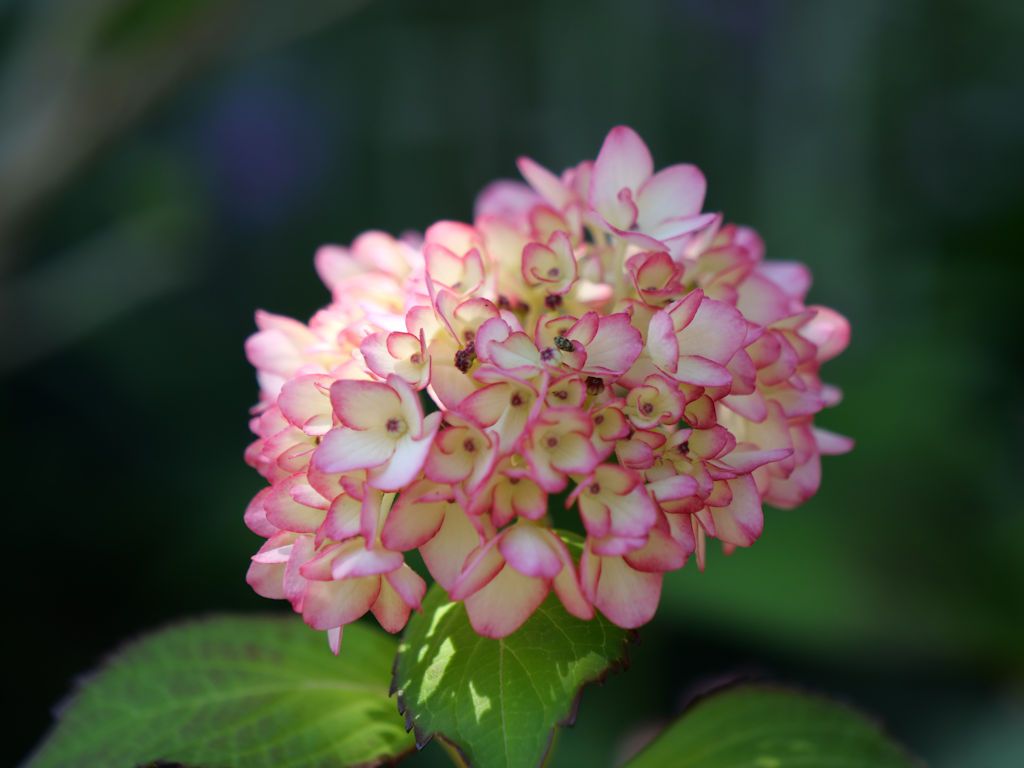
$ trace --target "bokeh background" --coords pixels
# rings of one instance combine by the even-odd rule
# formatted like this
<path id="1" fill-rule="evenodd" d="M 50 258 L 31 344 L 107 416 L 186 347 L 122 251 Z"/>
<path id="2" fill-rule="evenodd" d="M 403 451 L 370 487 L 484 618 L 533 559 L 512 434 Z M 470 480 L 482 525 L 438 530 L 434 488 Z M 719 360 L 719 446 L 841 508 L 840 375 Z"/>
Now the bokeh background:
<path id="1" fill-rule="evenodd" d="M 1024 3 L 920 0 L 837 2 L 579 0 L 560 2 L 204 0 L 0 0 L 0 417 L 4 439 L 5 595 L 2 765 L 17 763 L 48 728 L 51 708 L 111 647 L 143 631 L 199 612 L 275 609 L 249 591 L 242 577 L 258 541 L 241 523 L 243 507 L 262 482 L 241 460 L 256 383 L 241 351 L 256 307 L 306 318 L 328 298 L 312 269 L 312 251 L 323 242 L 349 242 L 361 229 L 421 229 L 437 218 L 469 218 L 474 195 L 489 179 L 515 175 L 514 158 L 523 152 L 556 169 L 594 155 L 609 126 L 628 122 L 649 141 L 658 164 L 696 162 L 710 178 L 709 206 L 762 232 L 772 258 L 806 261 L 816 274 L 811 300 L 836 307 L 853 320 L 853 346 L 826 369 L 847 400 L 820 422 L 859 440 L 853 455 L 826 460 L 822 492 L 797 512 L 768 511 L 765 535 L 754 548 L 669 577 L 662 610 L 632 652 L 632 669 L 585 693 L 577 726 L 563 733 L 554 765 L 609 765 L 702 690 L 738 676 L 762 677 L 825 692 L 866 708 L 935 768 L 1024 766 L 1024 559 L 1021 227 L 1024 219 Z M 408 765 L 443 765 L 441 750 L 431 745 Z"/>

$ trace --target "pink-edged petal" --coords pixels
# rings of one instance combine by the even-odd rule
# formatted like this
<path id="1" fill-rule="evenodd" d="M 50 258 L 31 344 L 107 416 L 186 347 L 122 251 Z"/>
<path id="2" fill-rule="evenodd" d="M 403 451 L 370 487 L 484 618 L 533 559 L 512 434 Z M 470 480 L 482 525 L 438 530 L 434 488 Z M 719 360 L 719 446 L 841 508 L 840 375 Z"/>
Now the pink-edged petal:
<path id="1" fill-rule="evenodd" d="M 458 576 L 467 557 L 480 543 L 480 534 L 461 507 L 454 505 L 448 505 L 442 525 L 435 535 L 420 546 L 419 550 L 430 573 L 446 590 L 450 591 Z"/>
<path id="2" fill-rule="evenodd" d="M 332 473 L 344 472 L 381 466 L 391 458 L 395 451 L 396 442 L 385 430 L 367 430 L 363 431 L 342 427 L 338 427 L 326 434 L 313 454 L 313 463 L 320 471 Z"/>
<path id="3" fill-rule="evenodd" d="M 285 383 L 280 392 L 277 403 L 282 413 L 288 421 L 308 435 L 321 436 L 330 430 L 333 425 L 333 419 L 331 411 L 331 404 L 328 393 L 333 380 L 330 376 L 315 374 L 297 377 Z"/>
<path id="4" fill-rule="evenodd" d="M 331 575 L 334 580 L 342 580 L 389 573 L 402 565 L 403 557 L 400 553 L 382 549 L 373 549 L 359 548 L 335 558 L 331 565 Z"/>
<path id="5" fill-rule="evenodd" d="M 476 632 L 484 637 L 499 638 L 509 635 L 521 626 L 543 602 L 549 591 L 549 586 L 544 580 L 525 576 L 513 568 L 506 566 L 483 587 L 465 599 L 465 605 L 471 624 Z"/>
<path id="6" fill-rule="evenodd" d="M 265 504 L 266 498 L 272 491 L 274 487 L 267 487 L 258 492 L 250 502 L 245 511 L 243 519 L 247 527 L 254 533 L 263 537 L 269 537 L 277 532 L 277 527 L 268 522 Z"/>
<path id="7" fill-rule="evenodd" d="M 550 458 L 552 466 L 564 473 L 579 474 L 586 474 L 593 470 L 596 465 L 600 463 L 600 456 L 589 439 L 579 433 L 571 432 L 565 434 L 560 438 L 556 447 L 550 451 Z"/>
<path id="8" fill-rule="evenodd" d="M 490 183 L 478 194 L 474 204 L 474 218 L 489 217 L 518 220 L 524 218 L 530 209 L 541 202 L 540 196 L 532 189 L 523 183 L 506 179 L 499 179 Z"/>
<path id="9" fill-rule="evenodd" d="M 386 579 L 382 579 L 378 595 L 371 607 L 372 612 L 383 629 L 392 634 L 399 632 L 407 624 L 410 613 L 410 608 L 402 599 Z"/>
<path id="10" fill-rule="evenodd" d="M 481 589 L 493 579 L 505 566 L 505 561 L 498 548 L 499 539 L 493 539 L 478 548 L 467 556 L 462 569 L 449 592 L 449 597 L 453 600 L 462 600 Z"/>
<path id="11" fill-rule="evenodd" d="M 772 450 L 736 450 L 723 457 L 718 461 L 742 473 L 748 473 L 762 466 L 782 460 L 793 454 L 790 449 L 774 449 Z"/>
<path id="12" fill-rule="evenodd" d="M 617 313 L 601 318 L 595 336 L 586 346 L 587 359 L 583 370 L 587 372 L 621 374 L 631 367 L 643 349 L 643 342 L 640 332 L 631 325 L 630 317 L 624 313 Z"/>
<path id="13" fill-rule="evenodd" d="M 629 193 L 638 189 L 653 174 L 653 160 L 647 146 L 634 130 L 625 126 L 617 126 L 607 134 L 592 170 L 589 192 L 589 203 L 613 226 L 629 229 L 634 223 L 635 213 L 631 214 L 629 208 L 634 206 L 624 200 L 622 194 L 623 189 Z"/>
<path id="14" fill-rule="evenodd" d="M 653 573 L 660 573 L 677 570 L 685 564 L 689 552 L 666 532 L 654 527 L 650 532 L 647 543 L 642 547 L 624 555 L 624 559 L 629 566 L 636 570 Z"/>
<path id="15" fill-rule="evenodd" d="M 763 515 L 760 496 L 756 484 L 750 475 L 728 481 L 732 494 L 732 500 L 727 507 L 712 507 L 711 512 L 714 522 L 715 536 L 724 542 L 738 546 L 748 546 L 756 540 L 763 530 Z"/>
<path id="16" fill-rule="evenodd" d="M 855 442 L 852 438 L 845 436 L 817 427 L 813 427 L 813 434 L 817 447 L 821 454 L 826 455 L 839 455 L 847 453 L 853 449 Z"/>
<path id="17" fill-rule="evenodd" d="M 534 526 L 526 524 L 519 524 L 502 533 L 499 538 L 499 547 L 501 554 L 510 565 L 524 575 L 544 579 L 554 579 L 561 571 L 564 565 L 559 558 L 557 549 L 549 539 L 552 534 Z"/>
<path id="18" fill-rule="evenodd" d="M 819 362 L 824 362 L 840 354 L 849 344 L 851 331 L 849 321 L 843 316 L 834 310 L 821 306 L 811 307 L 816 313 L 812 320 L 800 329 L 800 335 L 814 343 L 818 349 L 817 358 Z"/>
<path id="19" fill-rule="evenodd" d="M 679 348 L 672 317 L 667 312 L 659 310 L 652 316 L 648 327 L 647 342 L 647 350 L 652 362 L 659 368 L 671 374 L 676 372 L 679 360 Z"/>
<path id="20" fill-rule="evenodd" d="M 673 475 L 647 484 L 647 489 L 658 503 L 674 501 L 690 497 L 696 494 L 698 490 L 698 483 L 694 478 L 688 475 Z"/>
<path id="21" fill-rule="evenodd" d="M 343 634 L 343 627 L 339 626 L 327 630 L 328 642 L 329 648 L 335 656 L 339 655 Z"/>
<path id="22" fill-rule="evenodd" d="M 720 364 L 725 365 L 745 342 L 748 328 L 747 324 L 740 312 L 730 305 L 711 299 L 704 298 L 692 319 L 677 335 L 681 355 L 696 355 Z"/>
<path id="23" fill-rule="evenodd" d="M 666 220 L 699 214 L 702 207 L 706 191 L 706 181 L 704 175 L 695 165 L 680 164 L 665 168 L 648 179 L 639 190 L 637 197 L 639 213 L 637 222 L 640 229 L 646 232 Z"/>
<path id="24" fill-rule="evenodd" d="M 564 566 L 562 570 L 552 583 L 552 587 L 565 608 L 572 615 L 584 620 L 590 620 L 594 615 L 594 609 L 583 593 L 575 565 L 567 550 L 563 552 L 562 558 Z"/>
<path id="25" fill-rule="evenodd" d="M 367 485 L 385 491 L 398 491 L 413 481 L 423 468 L 442 418 L 441 412 L 434 412 L 424 420 L 424 436 L 419 439 L 414 439 L 410 436 L 405 436 L 396 443 L 394 452 L 387 464 L 373 469 L 368 475 Z"/>
<path id="26" fill-rule="evenodd" d="M 384 576 L 385 579 L 408 607 L 414 610 L 419 610 L 427 589 L 426 582 L 405 563 L 398 568 Z"/>
<path id="27" fill-rule="evenodd" d="M 609 620 L 621 627 L 629 629 L 636 628 L 648 622 L 654 616 L 659 603 L 663 578 L 661 573 L 642 572 L 634 569 L 620 557 L 606 557 L 601 560 L 599 579 L 592 602 Z"/>
<path id="28" fill-rule="evenodd" d="M 330 390 L 330 400 L 337 415 L 346 426 L 356 430 L 366 430 L 383 425 L 390 417 L 400 415 L 400 402 L 398 393 L 386 384 L 378 382 L 349 380 L 335 381 Z"/>
<path id="29" fill-rule="evenodd" d="M 360 534 L 361 524 L 362 501 L 346 494 L 341 494 L 334 499 L 328 511 L 321 530 L 323 535 L 336 541 L 343 541 L 356 536 Z"/>
<path id="30" fill-rule="evenodd" d="M 704 387 L 721 387 L 729 385 L 732 380 L 732 374 L 722 365 L 702 357 L 691 355 L 681 355 L 675 371 L 665 371 L 680 381 Z"/>
<path id="31" fill-rule="evenodd" d="M 308 582 L 301 572 L 303 567 L 315 556 L 315 547 L 314 536 L 306 535 L 300 535 L 295 540 L 284 572 L 284 590 L 285 596 L 291 603 L 294 610 L 301 611 Z"/>
<path id="32" fill-rule="evenodd" d="M 528 157 L 519 157 L 517 161 L 517 166 L 523 177 L 534 190 L 557 208 L 561 209 L 572 201 L 573 195 L 571 190 L 553 173 Z"/>
<path id="33" fill-rule="evenodd" d="M 315 629 L 326 630 L 351 623 L 365 614 L 376 600 L 380 592 L 381 576 L 367 576 L 362 578 L 339 581 L 308 581 L 302 606 L 303 617 L 307 624 Z"/>
<path id="34" fill-rule="evenodd" d="M 444 521 L 446 504 L 442 502 L 432 501 L 407 500 L 409 493 L 402 493 L 389 511 L 381 532 L 381 541 L 385 547 L 398 551 L 408 551 L 419 547 L 431 539 L 440 529 Z"/>

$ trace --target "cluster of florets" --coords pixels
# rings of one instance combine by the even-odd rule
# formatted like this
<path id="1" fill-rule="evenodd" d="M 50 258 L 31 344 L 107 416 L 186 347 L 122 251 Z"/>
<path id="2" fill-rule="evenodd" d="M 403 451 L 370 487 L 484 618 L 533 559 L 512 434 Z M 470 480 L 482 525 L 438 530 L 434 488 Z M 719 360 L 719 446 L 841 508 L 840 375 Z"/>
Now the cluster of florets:
<path id="1" fill-rule="evenodd" d="M 813 427 L 813 414 L 839 401 L 839 392 L 819 380 L 819 366 L 847 345 L 849 324 L 830 308 L 804 306 L 811 275 L 801 264 L 763 261 L 763 243 L 751 229 L 723 224 L 720 214 L 702 212 L 706 180 L 693 165 L 675 165 L 655 173 L 649 150 L 634 130 L 618 126 L 607 135 L 598 157 L 556 175 L 525 157 L 518 164 L 527 184 L 499 180 L 479 196 L 473 225 L 442 220 L 419 237 L 393 238 L 377 231 L 360 235 L 349 249 L 327 245 L 316 253 L 316 268 L 334 298 L 307 323 L 261 312 L 246 348 L 262 388 L 247 459 L 270 483 L 250 504 L 245 521 L 267 541 L 254 557 L 247 581 L 263 596 L 288 599 L 311 627 L 326 631 L 336 652 L 343 627 L 370 611 L 392 633 L 402 628 L 425 594 L 425 581 L 405 563 L 405 552 L 418 549 L 432 577 L 465 606 L 475 630 L 498 638 L 517 630 L 553 589 L 570 614 L 588 620 L 597 609 L 618 626 L 634 628 L 650 620 L 657 608 L 664 573 L 681 568 L 692 555 L 703 569 L 707 538 L 716 538 L 729 551 L 752 544 L 762 531 L 762 501 L 789 509 L 815 494 L 820 481 L 820 454 L 848 451 L 850 440 Z M 581 554 L 575 557 L 555 528 L 576 526 L 586 532 Z"/>

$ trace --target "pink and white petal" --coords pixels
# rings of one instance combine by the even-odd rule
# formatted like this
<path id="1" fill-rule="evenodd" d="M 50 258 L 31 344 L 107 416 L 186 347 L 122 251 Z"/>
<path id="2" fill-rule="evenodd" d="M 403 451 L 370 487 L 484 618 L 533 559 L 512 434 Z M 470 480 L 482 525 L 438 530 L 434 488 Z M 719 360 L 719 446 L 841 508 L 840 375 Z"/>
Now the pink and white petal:
<path id="1" fill-rule="evenodd" d="M 409 383 L 400 377 L 393 374 L 387 378 L 387 385 L 399 396 L 401 415 L 407 426 L 411 436 L 418 439 L 428 430 L 425 423 L 423 407 L 418 394 Z"/>
<path id="2" fill-rule="evenodd" d="M 543 602 L 549 591 L 549 584 L 542 579 L 525 576 L 513 568 L 506 566 L 483 587 L 465 599 L 465 607 L 474 630 L 482 636 L 496 639 L 507 636 L 519 628 Z"/>
<path id="3" fill-rule="evenodd" d="M 637 485 L 629 494 L 621 496 L 610 496 L 608 504 L 611 515 L 611 531 L 614 536 L 629 537 L 643 537 L 656 522 L 658 511 L 657 506 L 642 485 Z"/>
<path id="4" fill-rule="evenodd" d="M 407 434 L 396 443 L 394 453 L 386 464 L 372 469 L 368 474 L 368 486 L 385 491 L 399 491 L 413 481 L 422 470 L 441 420 L 441 412 L 434 412 L 424 422 L 424 437 L 415 440 Z"/>
<path id="5" fill-rule="evenodd" d="M 576 568 L 570 556 L 565 552 L 564 567 L 557 577 L 552 581 L 552 586 L 559 599 L 570 614 L 584 620 L 591 620 L 594 615 L 594 608 L 587 599 L 582 590 Z"/>
<path id="6" fill-rule="evenodd" d="M 384 549 L 359 547 L 351 551 L 343 553 L 333 559 L 331 566 L 331 576 L 336 581 L 389 573 L 400 567 L 404 561 L 401 553 Z"/>
<path id="7" fill-rule="evenodd" d="M 284 583 L 285 563 L 271 564 L 258 562 L 254 560 L 250 564 L 246 576 L 246 581 L 255 592 L 263 597 L 271 599 L 285 599 Z"/>
<path id="8" fill-rule="evenodd" d="M 398 568 L 383 577 L 396 592 L 407 606 L 414 610 L 419 610 L 427 589 L 426 582 L 405 563 Z"/>
<path id="9" fill-rule="evenodd" d="M 564 473 L 581 474 L 586 474 L 590 472 L 600 463 L 601 459 L 591 441 L 581 434 L 574 432 L 569 432 L 560 438 L 557 445 L 550 453 L 552 466 Z"/>
<path id="10" fill-rule="evenodd" d="M 480 534 L 461 507 L 448 504 L 443 522 L 435 535 L 418 548 L 431 575 L 443 588 L 450 591 L 457 578 L 468 555 L 480 545 Z"/>
<path id="11" fill-rule="evenodd" d="M 653 528 L 645 545 L 624 555 L 625 562 L 635 570 L 654 573 L 660 573 L 677 570 L 685 564 L 689 552 L 667 532 Z"/>
<path id="12" fill-rule="evenodd" d="M 493 579 L 505 566 L 505 561 L 498 547 L 499 540 L 495 537 L 468 554 L 457 578 L 449 591 L 449 597 L 453 600 L 462 600 L 481 589 Z"/>
<path id="13" fill-rule="evenodd" d="M 648 491 L 659 503 L 678 500 L 690 497 L 696 494 L 698 490 L 698 483 L 694 478 L 688 475 L 672 475 L 647 484 Z"/>
<path id="14" fill-rule="evenodd" d="M 313 453 L 313 464 L 321 471 L 331 473 L 344 472 L 381 466 L 391 458 L 396 448 L 396 442 L 386 431 L 377 429 L 362 431 L 339 426 L 327 433 Z"/>
<path id="15" fill-rule="evenodd" d="M 641 230 L 647 232 L 656 225 L 670 219 L 699 214 L 703 205 L 707 184 L 703 173 L 696 166 L 688 164 L 679 164 L 664 168 L 649 178 L 640 188 L 637 195 L 638 215 L 638 225 Z"/>
<path id="16" fill-rule="evenodd" d="M 813 434 L 817 447 L 821 454 L 826 455 L 839 455 L 847 453 L 853 449 L 855 442 L 852 438 L 845 436 L 817 427 L 813 427 Z"/>
<path id="17" fill-rule="evenodd" d="M 594 337 L 586 346 L 587 359 L 584 368 L 588 372 L 621 374 L 630 368 L 643 350 L 643 342 L 640 332 L 631 325 L 630 317 L 625 313 L 616 313 L 601 318 L 598 328 Z"/>
<path id="18" fill-rule="evenodd" d="M 763 529 L 763 514 L 760 495 L 752 477 L 748 475 L 728 481 L 732 494 L 732 500 L 727 507 L 710 507 L 714 522 L 715 536 L 724 542 L 738 546 L 749 546 L 759 537 Z"/>
<path id="19" fill-rule="evenodd" d="M 517 159 L 517 166 L 523 177 L 534 190 L 557 208 L 561 209 L 570 203 L 573 198 L 573 193 L 556 175 L 530 158 L 524 156 Z"/>
<path id="20" fill-rule="evenodd" d="M 267 512 L 265 506 L 265 501 L 274 488 L 270 486 L 259 491 L 250 502 L 245 511 L 243 519 L 247 527 L 254 533 L 263 537 L 269 537 L 277 533 L 278 529 L 267 520 Z"/>
<path id="21" fill-rule="evenodd" d="M 322 509 L 311 507 L 298 501 L 294 497 L 292 490 L 297 483 L 305 483 L 305 476 L 301 474 L 276 484 L 264 502 L 267 521 L 278 528 L 299 533 L 314 533 L 324 522 L 326 511 Z"/>
<path id="22" fill-rule="evenodd" d="M 458 409 L 459 413 L 465 416 L 479 427 L 484 428 L 493 426 L 505 413 L 509 406 L 513 388 L 508 383 L 500 382 L 489 385 L 477 390 L 471 395 L 462 401 Z"/>
<path id="23" fill-rule="evenodd" d="M 325 434 L 333 425 L 332 408 L 328 393 L 334 380 L 330 376 L 319 374 L 310 374 L 290 380 L 283 385 L 277 403 L 282 413 L 288 421 L 309 435 L 318 436 Z"/>
<path id="24" fill-rule="evenodd" d="M 601 563 L 599 576 L 592 602 L 608 619 L 618 626 L 629 629 L 636 628 L 648 622 L 654 616 L 659 603 L 663 578 L 661 573 L 650 573 L 635 570 L 620 557 L 604 557 Z"/>
<path id="25" fill-rule="evenodd" d="M 343 634 L 343 627 L 339 626 L 327 630 L 329 648 L 335 656 L 339 655 Z"/>
<path id="26" fill-rule="evenodd" d="M 638 190 L 653 173 L 653 160 L 647 146 L 635 131 L 625 126 L 615 126 L 606 137 L 593 167 L 589 187 L 589 201 L 592 207 L 614 226 L 628 229 L 635 223 L 626 212 L 620 193 L 623 189 Z"/>
<path id="27" fill-rule="evenodd" d="M 410 608 L 402 599 L 385 577 L 381 582 L 379 594 L 370 609 L 383 629 L 392 634 L 397 633 L 406 626 L 410 613 Z"/>
<path id="28" fill-rule="evenodd" d="M 732 381 L 732 374 L 723 366 L 706 358 L 687 354 L 679 357 L 676 369 L 672 371 L 665 371 L 680 381 L 703 387 L 723 387 L 729 385 Z"/>
<path id="29" fill-rule="evenodd" d="M 361 523 L 362 501 L 346 494 L 342 494 L 334 499 L 325 518 L 321 531 L 323 535 L 336 541 L 344 541 L 360 534 Z"/>
<path id="30" fill-rule="evenodd" d="M 315 629 L 326 630 L 351 623 L 365 614 L 376 600 L 380 592 L 381 584 L 381 576 L 367 576 L 362 578 L 339 581 L 308 581 L 302 606 L 303 617 L 307 624 Z"/>
<path id="31" fill-rule="evenodd" d="M 557 547 L 548 539 L 555 535 L 530 524 L 518 524 L 499 535 L 499 550 L 508 564 L 524 575 L 544 579 L 553 579 L 559 574 L 563 567 Z"/>
<path id="32" fill-rule="evenodd" d="M 301 572 L 302 568 L 314 557 L 315 553 L 314 537 L 309 535 L 297 536 L 293 544 L 290 556 L 285 568 L 284 581 L 284 588 L 285 596 L 291 603 L 294 610 L 301 611 L 308 582 Z"/>
<path id="33" fill-rule="evenodd" d="M 723 464 L 742 473 L 749 473 L 762 466 L 782 460 L 792 455 L 792 449 L 775 449 L 771 450 L 735 450 L 718 460 Z"/>
<path id="34" fill-rule="evenodd" d="M 747 335 L 747 323 L 737 309 L 717 300 L 705 298 L 700 304 L 692 319 L 677 335 L 680 351 L 684 355 L 696 355 L 723 365 L 727 364 L 744 343 Z"/>
<path id="35" fill-rule="evenodd" d="M 814 343 L 818 350 L 817 358 L 819 362 L 824 362 L 840 354 L 849 344 L 851 331 L 849 321 L 839 313 L 827 307 L 819 306 L 813 306 L 816 313 L 812 320 L 800 329 L 800 335 Z"/>
<path id="36" fill-rule="evenodd" d="M 401 415 L 399 396 L 392 387 L 380 382 L 349 380 L 335 381 L 330 390 L 330 400 L 337 415 L 346 426 L 356 430 L 366 430 L 383 425 L 389 418 Z"/>
<path id="37" fill-rule="evenodd" d="M 381 542 L 386 548 L 398 551 L 408 551 L 419 547 L 431 539 L 440 529 L 444 521 L 446 505 L 440 502 L 424 502 L 414 499 L 408 501 L 409 493 L 402 493 L 389 511 L 381 531 Z"/>
<path id="38" fill-rule="evenodd" d="M 503 219 L 522 220 L 530 209 L 541 202 L 540 196 L 532 189 L 521 182 L 504 179 L 499 179 L 490 183 L 478 194 L 474 204 L 474 218 L 493 217 Z"/>

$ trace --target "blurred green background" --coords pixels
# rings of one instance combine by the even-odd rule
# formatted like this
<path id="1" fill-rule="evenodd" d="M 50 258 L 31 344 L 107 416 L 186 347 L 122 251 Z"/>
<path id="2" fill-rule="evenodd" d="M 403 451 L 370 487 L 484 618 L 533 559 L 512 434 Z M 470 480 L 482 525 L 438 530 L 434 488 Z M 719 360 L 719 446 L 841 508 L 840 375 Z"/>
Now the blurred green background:
<path id="1" fill-rule="evenodd" d="M 15 764 L 40 737 L 73 680 L 124 639 L 189 614 L 281 609 L 251 594 L 242 577 L 258 541 L 241 523 L 242 510 L 262 480 L 241 461 L 256 384 L 241 351 L 256 307 L 306 318 L 328 298 L 312 270 L 312 252 L 323 242 L 349 242 L 361 229 L 421 229 L 437 218 L 470 218 L 474 194 L 491 178 L 513 176 L 518 153 L 559 169 L 595 154 L 609 126 L 628 122 L 649 141 L 658 165 L 695 161 L 709 176 L 709 206 L 762 232 L 771 258 L 803 260 L 816 274 L 811 298 L 848 314 L 855 328 L 851 349 L 825 369 L 847 398 L 820 423 L 858 438 L 854 454 L 826 460 L 822 493 L 797 512 L 768 511 L 765 535 L 754 548 L 669 577 L 662 610 L 632 652 L 632 670 L 585 694 L 576 727 L 563 733 L 554 765 L 610 765 L 703 689 L 737 677 L 765 677 L 833 694 L 867 709 L 935 768 L 1024 766 L 1024 507 L 1018 487 L 1024 471 L 1020 230 L 1024 217 L 1024 4 L 1013 2 L 827 1 L 501 2 L 198 0 L 0 1 L 0 369 L 8 583 L 3 636 L 8 723 L 0 764 Z M 444 764 L 440 749 L 431 745 L 408 765 Z"/>

